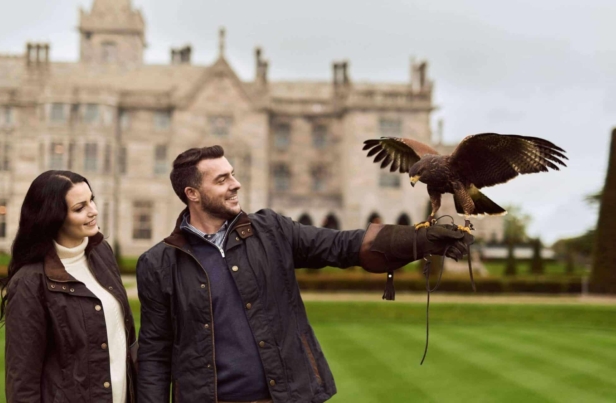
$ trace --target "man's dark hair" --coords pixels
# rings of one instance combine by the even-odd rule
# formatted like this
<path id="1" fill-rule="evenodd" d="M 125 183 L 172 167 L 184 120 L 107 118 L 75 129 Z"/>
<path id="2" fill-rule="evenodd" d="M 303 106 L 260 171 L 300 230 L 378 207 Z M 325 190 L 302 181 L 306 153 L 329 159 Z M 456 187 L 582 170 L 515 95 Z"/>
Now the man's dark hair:
<path id="1" fill-rule="evenodd" d="M 171 184 L 178 197 L 186 204 L 189 204 L 184 190 L 187 187 L 199 188 L 202 179 L 202 175 L 197 166 L 201 160 L 221 158 L 225 155 L 222 146 L 216 145 L 215 146 L 199 148 L 192 148 L 183 152 L 177 156 L 173 163 L 173 168 L 170 175 Z"/>

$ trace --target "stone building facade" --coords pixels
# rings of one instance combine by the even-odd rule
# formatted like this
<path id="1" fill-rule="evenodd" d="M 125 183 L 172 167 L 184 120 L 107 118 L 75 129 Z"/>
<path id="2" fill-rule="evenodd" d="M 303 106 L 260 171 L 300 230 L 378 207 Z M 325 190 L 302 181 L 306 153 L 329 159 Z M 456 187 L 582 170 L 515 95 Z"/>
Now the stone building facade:
<path id="1" fill-rule="evenodd" d="M 432 84 L 428 78 L 426 62 L 412 64 L 410 82 L 394 84 L 352 82 L 347 62 L 333 63 L 333 77 L 329 82 L 269 81 L 267 62 L 258 48 L 255 52 L 255 78 L 251 81 L 241 81 L 224 57 L 224 30 L 220 34 L 219 56 L 212 65 L 200 66 L 191 64 L 191 47 L 172 49 L 169 65 L 144 64 L 145 23 L 140 11 L 134 10 L 130 0 L 95 0 L 91 10 L 80 12 L 80 61 L 72 63 L 51 62 L 49 44 L 27 43 L 24 55 L 0 55 L 0 250 L 8 251 L 17 230 L 20 206 L 30 183 L 38 174 L 49 169 L 71 169 L 87 177 L 95 191 L 99 210 L 99 224 L 111 243 L 120 245 L 122 255 L 137 255 L 169 234 L 183 205 L 172 191 L 168 177 L 174 157 L 187 148 L 222 144 L 243 186 L 240 196 L 243 209 L 252 212 L 267 206 L 304 223 L 343 229 L 362 228 L 372 219 L 395 224 L 423 221 L 428 203 L 425 187 L 410 188 L 406 176 L 382 171 L 361 152 L 363 140 L 380 136 L 407 136 L 431 143 L 430 116 L 433 109 Z M 485 237 L 501 236 L 500 219 L 484 229 Z"/>

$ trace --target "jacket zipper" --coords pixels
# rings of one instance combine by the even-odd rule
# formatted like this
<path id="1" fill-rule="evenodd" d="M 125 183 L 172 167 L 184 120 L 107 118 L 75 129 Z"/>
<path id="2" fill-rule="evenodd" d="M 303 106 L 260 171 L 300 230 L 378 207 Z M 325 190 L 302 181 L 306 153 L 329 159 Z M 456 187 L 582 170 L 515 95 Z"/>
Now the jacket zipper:
<path id="1" fill-rule="evenodd" d="M 210 305 L 212 334 L 211 336 L 212 344 L 212 350 L 213 360 L 212 364 L 214 371 L 215 378 L 214 382 L 215 392 L 215 402 L 218 403 L 217 396 L 217 374 L 215 354 L 215 349 L 214 326 L 214 318 L 212 302 L 210 286 L 210 281 L 207 272 L 198 260 L 193 254 L 182 249 L 176 246 L 170 244 L 166 242 L 163 242 L 167 245 L 174 248 L 179 250 L 187 254 L 193 258 L 202 269 L 206 276 L 207 280 L 209 301 Z M 224 253 L 220 247 L 219 249 L 223 255 L 224 259 Z"/>

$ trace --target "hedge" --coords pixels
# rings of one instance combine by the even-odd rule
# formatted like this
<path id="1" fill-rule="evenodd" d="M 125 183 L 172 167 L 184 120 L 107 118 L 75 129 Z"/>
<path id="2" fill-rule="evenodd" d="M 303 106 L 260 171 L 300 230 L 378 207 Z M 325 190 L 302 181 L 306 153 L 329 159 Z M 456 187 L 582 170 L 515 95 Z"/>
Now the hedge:
<path id="1" fill-rule="evenodd" d="M 521 293 L 559 294 L 563 293 L 578 294 L 582 292 L 581 277 L 557 278 L 559 279 L 541 277 L 520 279 L 498 278 L 475 278 L 477 293 L 484 294 Z M 300 289 L 306 291 L 383 291 L 385 286 L 385 275 L 379 276 L 327 275 L 311 275 L 302 273 L 297 276 Z M 395 277 L 394 285 L 397 292 L 410 291 L 418 292 L 426 290 L 425 279 L 419 276 L 400 275 Z M 439 291 L 459 293 L 473 293 L 469 278 L 452 277 L 443 278 L 439 287 Z M 434 287 L 436 281 L 432 278 L 430 286 Z"/>

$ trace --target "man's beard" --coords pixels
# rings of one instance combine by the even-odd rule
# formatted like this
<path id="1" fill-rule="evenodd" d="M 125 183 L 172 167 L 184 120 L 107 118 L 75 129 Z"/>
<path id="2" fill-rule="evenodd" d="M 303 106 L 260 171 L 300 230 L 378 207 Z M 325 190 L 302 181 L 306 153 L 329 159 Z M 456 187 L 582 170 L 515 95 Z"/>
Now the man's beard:
<path id="1" fill-rule="evenodd" d="M 204 192 L 200 192 L 202 202 L 201 205 L 201 210 L 215 217 L 227 220 L 233 219 L 240 212 L 229 208 L 225 205 L 224 200 L 216 199 L 209 198 Z M 237 192 L 233 194 L 237 196 Z M 238 211 L 239 209 L 239 203 L 238 205 Z"/>

